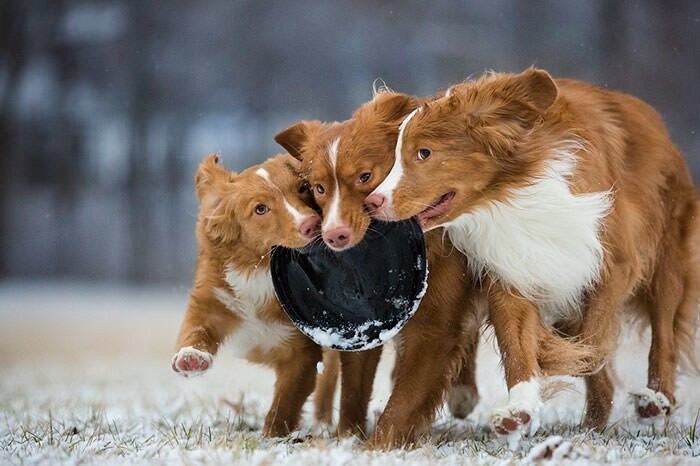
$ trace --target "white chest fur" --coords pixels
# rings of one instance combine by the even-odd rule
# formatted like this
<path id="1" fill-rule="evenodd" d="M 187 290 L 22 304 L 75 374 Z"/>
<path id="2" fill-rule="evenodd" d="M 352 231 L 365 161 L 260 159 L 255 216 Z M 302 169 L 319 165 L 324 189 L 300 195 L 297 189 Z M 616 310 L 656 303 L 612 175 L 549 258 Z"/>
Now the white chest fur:
<path id="1" fill-rule="evenodd" d="M 570 173 L 572 163 L 558 160 L 551 163 L 544 176 L 525 187 L 513 190 L 507 201 L 492 202 L 484 207 L 460 216 L 445 226 L 454 245 L 470 258 L 470 262 L 476 273 L 486 271 L 494 278 L 516 289 L 524 296 L 537 302 L 544 317 L 565 317 L 572 312 L 578 312 L 583 290 L 595 283 L 599 276 L 604 250 L 599 237 L 601 222 L 611 207 L 612 199 L 610 192 L 572 195 L 565 177 Z"/>
<path id="2" fill-rule="evenodd" d="M 257 348 L 264 351 L 275 347 L 282 343 L 293 334 L 293 327 L 289 324 L 266 320 L 261 318 L 259 312 L 270 300 L 275 299 L 274 291 L 269 270 L 263 269 L 250 273 L 241 273 L 229 266 L 224 277 L 232 292 L 217 287 L 214 292 L 218 300 L 232 312 L 241 318 L 241 323 L 227 340 L 227 344 L 237 357 L 245 357 L 252 349 Z"/>

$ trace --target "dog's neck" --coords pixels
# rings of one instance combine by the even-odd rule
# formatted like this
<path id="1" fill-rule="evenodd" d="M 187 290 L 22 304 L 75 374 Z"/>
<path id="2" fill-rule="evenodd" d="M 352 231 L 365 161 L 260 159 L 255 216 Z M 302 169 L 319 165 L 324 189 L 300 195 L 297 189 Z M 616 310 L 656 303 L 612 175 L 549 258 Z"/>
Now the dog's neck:
<path id="1" fill-rule="evenodd" d="M 269 271 L 270 265 L 271 250 L 262 248 L 257 244 L 253 246 L 249 246 L 239 241 L 234 243 L 218 245 L 214 246 L 212 255 L 220 264 L 221 268 L 233 268 L 243 274 L 251 274 L 260 271 Z"/>
<path id="2" fill-rule="evenodd" d="M 234 307 L 240 308 L 245 312 L 254 312 L 274 296 L 270 271 L 270 251 L 265 251 L 258 247 L 247 247 L 239 242 L 229 244 L 211 245 L 206 254 L 217 275 L 217 298 L 221 301 L 230 309 Z"/>
<path id="3" fill-rule="evenodd" d="M 484 205 L 461 215 L 445 225 L 453 244 L 467 256 L 475 273 L 486 272 L 495 280 L 546 307 L 557 309 L 578 309 L 583 291 L 597 281 L 601 271 L 604 249 L 599 236 L 601 225 L 612 204 L 610 191 L 575 195 L 570 191 L 569 180 L 576 163 L 576 153 L 581 147 L 572 143 L 551 148 L 542 170 L 525 185 L 509 190 L 501 199 L 492 199 Z"/>

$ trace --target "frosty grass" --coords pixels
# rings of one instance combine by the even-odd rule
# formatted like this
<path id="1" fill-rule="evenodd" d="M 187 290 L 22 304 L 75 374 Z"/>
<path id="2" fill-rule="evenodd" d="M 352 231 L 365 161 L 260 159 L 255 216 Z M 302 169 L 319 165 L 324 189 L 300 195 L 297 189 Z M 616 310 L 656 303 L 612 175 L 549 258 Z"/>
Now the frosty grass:
<path id="1" fill-rule="evenodd" d="M 516 452 L 508 449 L 486 429 L 489 413 L 505 399 L 506 393 L 492 341 L 481 342 L 478 379 L 481 401 L 467 421 L 454 420 L 446 409 L 441 410 L 430 437 L 414 449 L 382 453 L 366 451 L 358 439 L 335 439 L 327 427 L 313 426 L 310 404 L 306 404 L 302 429 L 287 439 L 263 439 L 259 433 L 271 398 L 274 377 L 270 370 L 219 354 L 210 372 L 197 379 L 185 379 L 174 374 L 169 366 L 178 325 L 184 311 L 186 290 L 125 289 L 69 284 L 0 283 L 0 464 L 81 464 L 136 465 L 141 464 L 376 465 L 528 464 L 549 461 L 543 456 L 551 456 L 550 464 L 700 464 L 700 435 L 696 431 L 700 401 L 700 377 L 681 377 L 678 393 L 681 404 L 667 425 L 652 427 L 637 424 L 626 394 L 644 385 L 648 337 L 626 336 L 616 362 L 619 381 L 612 424 L 604 433 L 587 432 L 579 427 L 583 403 L 580 381 L 575 381 L 575 391 L 562 392 L 547 404 L 542 416 L 542 427 L 534 438 L 524 440 Z M 393 352 L 387 349 L 381 363 L 370 414 L 372 424 L 388 398 Z"/>

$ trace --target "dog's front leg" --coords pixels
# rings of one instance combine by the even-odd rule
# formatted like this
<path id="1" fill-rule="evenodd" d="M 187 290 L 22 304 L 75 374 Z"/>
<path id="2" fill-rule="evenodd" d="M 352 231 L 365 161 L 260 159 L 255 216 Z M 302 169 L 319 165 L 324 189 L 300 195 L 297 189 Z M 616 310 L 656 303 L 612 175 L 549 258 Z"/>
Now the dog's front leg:
<path id="1" fill-rule="evenodd" d="M 221 303 L 214 299 L 199 299 L 195 297 L 191 297 L 184 319 L 181 326 L 176 347 L 177 353 L 172 357 L 171 366 L 174 371 L 186 377 L 200 375 L 211 368 L 214 356 L 217 352 L 220 345 L 237 325 L 237 320 L 232 315 Z"/>
<path id="2" fill-rule="evenodd" d="M 409 447 L 415 444 L 417 437 L 428 430 L 438 408 L 453 380 L 464 352 L 462 331 L 458 320 L 450 321 L 439 315 L 436 309 L 422 305 L 414 317 L 406 326 L 399 337 L 400 342 L 394 374 L 394 388 L 384 411 L 378 420 L 375 431 L 368 444 L 369 449 L 386 450 L 399 447 Z"/>
<path id="3" fill-rule="evenodd" d="M 382 346 L 370 350 L 358 352 L 341 352 L 340 356 L 341 362 L 341 399 L 340 416 L 338 426 L 339 435 L 357 434 L 363 438 L 367 438 L 366 427 L 367 413 L 377 367 L 382 351 Z"/>
<path id="4" fill-rule="evenodd" d="M 272 404 L 266 417 L 262 435 L 268 437 L 284 437 L 298 428 L 303 404 L 314 389 L 317 373 L 317 364 L 322 358 L 321 348 L 305 338 L 300 336 L 297 340 L 300 344 L 289 342 L 283 351 L 287 352 L 290 357 L 278 359 L 275 363 L 276 380 Z"/>
<path id="5" fill-rule="evenodd" d="M 503 288 L 497 283 L 493 283 L 488 290 L 490 320 L 494 328 L 502 359 L 509 396 L 508 404 L 494 413 L 491 423 L 493 429 L 497 434 L 507 436 L 511 442 L 511 446 L 518 441 L 523 433 L 534 432 L 538 427 L 538 416 L 541 405 L 540 388 L 540 370 L 537 358 L 538 343 L 537 338 L 537 331 L 540 324 L 540 317 L 535 304 L 511 291 Z"/>

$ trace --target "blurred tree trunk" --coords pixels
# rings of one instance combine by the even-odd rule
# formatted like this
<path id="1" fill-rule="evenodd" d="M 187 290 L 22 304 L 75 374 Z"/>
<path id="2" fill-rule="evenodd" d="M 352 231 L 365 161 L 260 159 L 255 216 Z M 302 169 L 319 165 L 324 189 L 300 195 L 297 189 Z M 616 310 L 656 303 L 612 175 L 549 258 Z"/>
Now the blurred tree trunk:
<path id="1" fill-rule="evenodd" d="M 176 116 L 168 128 L 165 182 L 166 180 L 166 209 L 168 226 L 167 230 L 168 238 L 168 249 L 165 256 L 167 260 L 166 280 L 175 281 L 182 276 L 183 267 L 185 266 L 180 249 L 187 241 L 181 237 L 181 222 L 183 218 L 191 218 L 183 214 L 183 205 L 180 201 L 181 188 L 185 182 L 194 191 L 193 179 L 195 174 L 188 174 L 186 181 L 183 175 L 185 155 L 183 151 L 186 133 L 186 129 L 191 123 L 187 117 Z M 194 218 L 191 222 L 194 231 Z"/>
<path id="2" fill-rule="evenodd" d="M 625 71 L 627 67 L 625 52 L 627 39 L 626 28 L 627 26 L 624 11 L 625 6 L 623 2 L 615 1 L 601 0 L 600 7 L 600 17 L 599 21 L 600 29 L 600 63 L 601 75 L 608 77 L 608 83 L 610 88 L 619 88 L 625 81 Z"/>
<path id="3" fill-rule="evenodd" d="M 81 274 L 83 263 L 75 252 L 80 250 L 77 214 L 81 182 L 84 165 L 84 147 L 80 126 L 71 110 L 73 103 L 70 99 L 72 88 L 76 85 L 81 74 L 78 45 L 63 39 L 61 32 L 62 21 L 71 5 L 69 0 L 50 2 L 54 40 L 52 40 L 49 52 L 57 72 L 59 94 L 57 110 L 53 116 L 54 120 L 50 126 L 52 145 L 48 148 L 50 164 L 53 170 L 50 178 L 52 183 L 56 231 L 55 237 L 56 253 L 55 272 L 61 275 L 70 274 Z"/>
<path id="4" fill-rule="evenodd" d="M 152 112 L 152 78 L 150 74 L 148 61 L 150 54 L 149 2 L 141 2 L 137 0 L 130 0 L 130 24 L 127 41 L 129 57 L 128 64 L 131 77 L 128 86 L 131 95 L 130 108 L 130 147 L 128 157 L 129 170 L 128 174 L 127 193 L 129 216 L 130 256 L 127 278 L 132 281 L 139 282 L 149 279 L 151 270 L 149 249 L 153 240 L 151 232 L 152 213 L 152 191 L 147 180 L 146 141 L 150 112 Z"/>
<path id="5" fill-rule="evenodd" d="M 0 39 L 2 58 L 5 64 L 6 82 L 0 98 L 0 276 L 8 275 L 10 266 L 7 255 L 8 247 L 7 239 L 10 235 L 9 214 L 9 208 L 11 193 L 14 186 L 13 179 L 16 157 L 14 134 L 11 127 L 11 103 L 19 84 L 21 72 L 26 62 L 26 26 L 27 8 L 24 2 L 2 1 L 0 5 Z"/>

